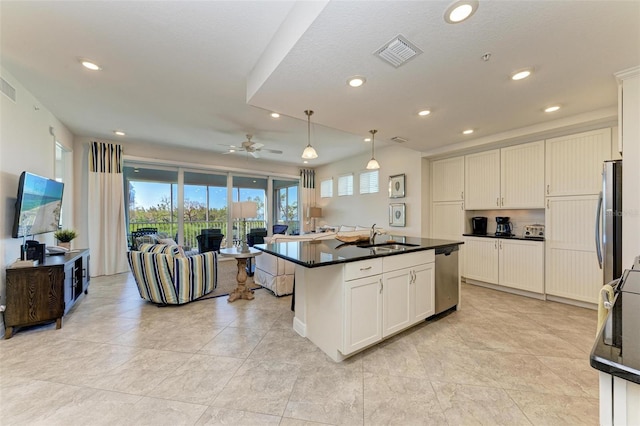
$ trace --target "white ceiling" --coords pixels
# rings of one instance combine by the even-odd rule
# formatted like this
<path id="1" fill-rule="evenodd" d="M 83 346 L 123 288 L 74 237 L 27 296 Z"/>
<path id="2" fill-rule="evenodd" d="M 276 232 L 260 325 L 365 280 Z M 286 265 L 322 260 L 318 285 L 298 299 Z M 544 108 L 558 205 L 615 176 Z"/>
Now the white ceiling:
<path id="1" fill-rule="evenodd" d="M 398 135 L 410 141 L 402 145 L 429 154 L 482 141 L 523 128 L 548 129 L 570 122 L 570 118 L 590 113 L 591 119 L 610 118 L 618 102 L 614 73 L 640 64 L 640 1 L 507 1 L 481 0 L 477 12 L 466 22 L 453 25 L 444 23 L 443 14 L 450 1 L 308 1 L 56 2 L 0 1 L 0 63 L 76 135 L 116 141 L 113 130 L 122 129 L 128 134 L 123 139 L 225 152 L 224 144 L 240 144 L 248 133 L 267 148 L 285 151 L 281 154 L 261 153 L 262 159 L 302 165 L 300 155 L 308 138 L 304 109 L 314 109 L 312 142 L 321 156 L 308 165 L 316 166 L 371 149 L 363 140 L 369 129 L 377 128 L 376 147 L 391 145 L 390 138 Z M 396 69 L 371 53 L 400 33 L 425 52 Z M 509 81 L 509 73 L 524 67 L 535 67 L 533 76 L 520 82 Z M 93 73 L 79 66 L 78 57 L 91 58 L 104 68 Z M 353 75 L 364 75 L 368 82 L 358 90 L 346 86 L 346 79 Z M 553 114 L 542 113 L 542 107 L 559 102 L 564 108 Z M 434 111 L 429 117 L 417 117 L 416 112 L 427 106 Z M 277 121 L 269 117 L 271 110 L 283 114 Z M 462 136 L 462 129 L 475 128 L 472 136 Z M 488 51 L 492 58 L 486 62 L 480 57 Z"/>

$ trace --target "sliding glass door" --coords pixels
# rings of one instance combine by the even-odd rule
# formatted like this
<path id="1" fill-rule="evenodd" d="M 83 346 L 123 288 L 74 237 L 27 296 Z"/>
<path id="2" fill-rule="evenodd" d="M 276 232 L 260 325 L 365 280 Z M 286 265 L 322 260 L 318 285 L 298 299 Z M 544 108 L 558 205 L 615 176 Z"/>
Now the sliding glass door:
<path id="1" fill-rule="evenodd" d="M 127 206 L 126 217 L 129 234 L 141 228 L 152 228 L 167 235 L 186 247 L 197 248 L 197 237 L 205 229 L 219 229 L 225 236 L 225 245 L 239 244 L 252 228 L 266 228 L 270 233 L 272 224 L 288 224 L 288 233 L 295 233 L 299 228 L 298 201 L 298 180 L 260 176 L 244 175 L 236 173 L 199 170 L 129 162 L 125 162 L 124 171 L 125 198 Z M 256 216 L 247 218 L 234 217 L 230 204 L 239 201 L 253 201 L 256 207 Z"/>

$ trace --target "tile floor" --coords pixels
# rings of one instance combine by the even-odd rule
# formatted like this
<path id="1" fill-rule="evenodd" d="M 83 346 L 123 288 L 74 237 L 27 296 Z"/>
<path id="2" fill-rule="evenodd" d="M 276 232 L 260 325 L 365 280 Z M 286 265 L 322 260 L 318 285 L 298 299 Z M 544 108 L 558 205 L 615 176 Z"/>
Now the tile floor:
<path id="1" fill-rule="evenodd" d="M 275 298 L 265 290 L 257 290 L 255 300 L 228 303 L 224 296 L 179 307 L 158 308 L 140 299 L 130 273 L 92 279 L 89 291 L 64 319 L 62 330 L 48 325 L 19 330 L 12 339 L 0 341 L 0 422 L 4 425 L 24 424 L 63 425 L 183 425 L 230 424 L 237 425 L 392 424 L 396 425 L 549 424 L 598 424 L 598 384 L 596 371 L 589 367 L 588 357 L 595 331 L 597 312 L 556 303 L 535 300 L 464 284 L 462 309 L 436 321 L 425 322 L 341 363 L 334 363 L 315 346 L 293 332 L 289 297 Z"/>

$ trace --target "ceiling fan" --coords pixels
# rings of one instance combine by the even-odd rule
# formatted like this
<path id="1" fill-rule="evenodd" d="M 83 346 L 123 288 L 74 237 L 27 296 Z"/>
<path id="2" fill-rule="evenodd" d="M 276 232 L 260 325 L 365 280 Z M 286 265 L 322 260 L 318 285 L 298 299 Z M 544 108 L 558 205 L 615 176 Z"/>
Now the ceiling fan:
<path id="1" fill-rule="evenodd" d="M 238 152 L 246 152 L 251 155 L 255 158 L 260 158 L 259 152 L 267 152 L 277 154 L 282 154 L 284 151 L 263 148 L 264 144 L 254 142 L 250 141 L 253 136 L 252 134 L 246 134 L 247 140 L 243 142 L 239 146 L 235 145 L 223 145 L 228 147 L 228 152 L 223 154 L 230 154 Z"/>

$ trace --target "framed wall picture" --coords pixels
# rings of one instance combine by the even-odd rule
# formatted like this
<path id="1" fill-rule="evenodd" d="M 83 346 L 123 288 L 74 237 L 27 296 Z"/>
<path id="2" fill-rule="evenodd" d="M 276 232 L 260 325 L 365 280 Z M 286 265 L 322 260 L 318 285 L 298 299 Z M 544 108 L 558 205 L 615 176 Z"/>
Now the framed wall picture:
<path id="1" fill-rule="evenodd" d="M 398 174 L 400 175 L 389 176 L 389 198 L 401 198 L 405 197 L 405 174 Z"/>
<path id="2" fill-rule="evenodd" d="M 389 205 L 389 226 L 404 227 L 405 225 L 405 203 L 393 203 Z"/>

